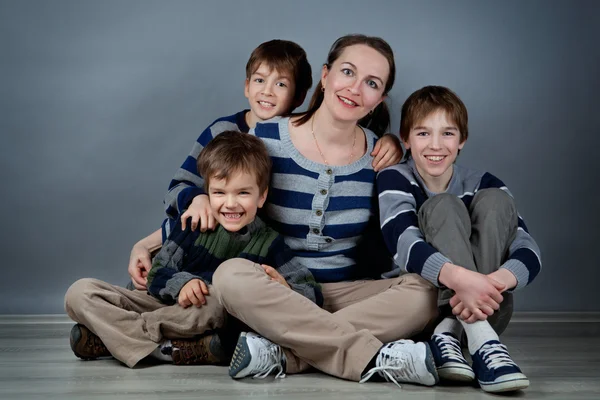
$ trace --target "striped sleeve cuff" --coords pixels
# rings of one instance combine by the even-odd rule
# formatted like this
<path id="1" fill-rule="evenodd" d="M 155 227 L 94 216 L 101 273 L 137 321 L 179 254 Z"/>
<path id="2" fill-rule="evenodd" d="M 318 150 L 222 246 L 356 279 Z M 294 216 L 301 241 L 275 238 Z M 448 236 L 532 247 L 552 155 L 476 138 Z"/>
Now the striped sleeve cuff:
<path id="1" fill-rule="evenodd" d="M 524 263 L 516 259 L 509 259 L 500 267 L 506 269 L 514 275 L 517 281 L 517 286 L 509 291 L 515 291 L 520 289 L 524 287 L 528 284 L 529 280 L 529 271 L 526 267 Z"/>
<path id="2" fill-rule="evenodd" d="M 446 263 L 451 263 L 451 260 L 446 257 L 439 252 L 435 252 L 428 257 L 424 264 L 422 269 L 421 276 L 432 283 L 437 287 L 441 287 L 438 279 L 442 266 Z"/>

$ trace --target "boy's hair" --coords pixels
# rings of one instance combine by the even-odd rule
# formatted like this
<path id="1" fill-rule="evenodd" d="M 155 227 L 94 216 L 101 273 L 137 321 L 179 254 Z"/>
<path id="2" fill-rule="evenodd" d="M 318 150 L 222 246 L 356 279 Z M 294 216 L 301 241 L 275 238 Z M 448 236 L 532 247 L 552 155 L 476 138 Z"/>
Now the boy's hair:
<path id="1" fill-rule="evenodd" d="M 201 151 L 197 160 L 198 173 L 204 178 L 204 189 L 208 192 L 209 181 L 213 178 L 227 180 L 232 174 L 245 172 L 252 173 L 262 194 L 269 186 L 271 167 L 271 160 L 266 147 L 262 140 L 252 135 L 235 131 L 224 131 L 211 140 Z"/>
<path id="2" fill-rule="evenodd" d="M 265 63 L 270 69 L 278 71 L 282 73 L 289 73 L 291 78 L 295 84 L 295 88 L 293 105 L 294 109 L 302 103 L 308 91 L 312 85 L 312 71 L 305 50 L 295 42 L 277 39 L 260 44 L 251 54 L 246 66 L 246 79 L 250 79 L 251 75 L 257 71 L 261 63 Z M 292 108 L 289 112 L 293 111 Z"/>
<path id="3" fill-rule="evenodd" d="M 446 112 L 448 117 L 456 124 L 460 132 L 460 143 L 464 142 L 468 137 L 468 115 L 466 107 L 462 101 L 454 92 L 447 88 L 442 86 L 426 86 L 411 94 L 404 103 L 401 110 L 400 133 L 400 137 L 404 142 L 408 140 L 411 129 L 432 113 L 440 109 Z M 406 157 L 410 156 L 410 150 L 407 150 Z"/>

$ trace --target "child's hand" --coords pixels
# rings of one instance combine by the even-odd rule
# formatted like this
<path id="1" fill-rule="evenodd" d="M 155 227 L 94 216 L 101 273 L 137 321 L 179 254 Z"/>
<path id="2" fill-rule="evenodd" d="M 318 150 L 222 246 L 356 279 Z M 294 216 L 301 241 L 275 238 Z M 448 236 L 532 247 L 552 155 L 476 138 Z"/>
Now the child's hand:
<path id="1" fill-rule="evenodd" d="M 377 172 L 387 167 L 398 163 L 402 159 L 403 151 L 398 138 L 392 134 L 386 134 L 377 141 L 371 154 L 374 158 L 372 164 L 376 172 Z"/>
<path id="2" fill-rule="evenodd" d="M 191 225 L 191 230 L 195 231 L 198 226 L 199 221 L 200 223 L 200 231 L 204 233 L 207 229 L 214 230 L 216 226 L 216 221 L 212 213 L 209 200 L 207 195 L 197 195 L 188 208 L 181 216 L 182 231 L 186 229 L 186 220 L 191 217 L 192 218 Z"/>
<path id="3" fill-rule="evenodd" d="M 147 275 L 151 268 L 151 254 L 149 249 L 140 242 L 137 242 L 133 247 L 131 251 L 128 269 L 128 272 L 135 288 L 139 290 L 147 290 Z"/>
<path id="4" fill-rule="evenodd" d="M 178 298 L 178 304 L 183 307 L 186 308 L 193 304 L 197 307 L 201 307 L 202 305 L 206 304 L 205 296 L 209 294 L 208 288 L 205 282 L 199 279 L 192 279 L 181 288 Z"/>
<path id="5" fill-rule="evenodd" d="M 461 268 L 456 271 L 461 276 L 456 276 L 453 282 L 453 287 L 448 286 L 455 291 L 455 295 L 450 302 L 454 314 L 466 321 L 484 320 L 489 316 L 499 309 L 499 305 L 503 300 L 501 293 L 505 288 L 505 285 L 484 274 Z M 454 310 L 459 305 L 460 307 Z"/>
<path id="6" fill-rule="evenodd" d="M 276 281 L 288 288 L 292 289 L 291 288 L 287 282 L 283 277 L 277 270 L 270 266 L 266 265 L 263 264 L 262 267 L 265 271 L 266 273 L 271 279 Z"/>

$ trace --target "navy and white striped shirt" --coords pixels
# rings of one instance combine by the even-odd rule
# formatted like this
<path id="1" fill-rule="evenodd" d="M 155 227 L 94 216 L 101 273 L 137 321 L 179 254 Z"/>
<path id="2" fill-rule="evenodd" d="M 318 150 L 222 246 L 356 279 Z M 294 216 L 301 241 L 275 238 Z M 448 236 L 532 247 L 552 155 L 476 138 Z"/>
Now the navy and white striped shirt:
<path id="1" fill-rule="evenodd" d="M 380 172 L 377 177 L 377 188 L 379 195 L 380 218 L 383 235 L 389 250 L 393 253 L 397 268 L 384 275 L 389 277 L 400 274 L 400 270 L 419 274 L 439 287 L 438 277 L 443 264 L 451 261 L 424 240 L 418 224 L 418 213 L 420 208 L 427 199 L 436 194 L 429 191 L 417 171 L 413 160 L 410 159 L 397 165 L 389 167 Z M 511 271 L 517 279 L 517 285 L 514 289 L 519 289 L 530 283 L 538 274 L 541 268 L 540 251 L 536 243 L 529 233 L 524 221 L 519 214 L 517 235 L 510 246 L 507 260 L 500 267 Z M 459 197 L 468 209 L 477 191 L 489 188 L 498 188 L 513 196 L 501 180 L 489 173 L 483 173 L 454 164 L 452 177 L 445 192 Z"/>
<path id="2" fill-rule="evenodd" d="M 286 244 L 294 251 L 296 261 L 309 268 L 318 282 L 335 282 L 376 276 L 375 270 L 366 270 L 365 265 L 358 262 L 359 244 L 364 236 L 379 236 L 377 218 L 377 199 L 375 191 L 376 174 L 371 164 L 373 159 L 370 155 L 378 138 L 372 131 L 363 128 L 366 136 L 367 150 L 360 159 L 347 166 L 330 166 L 314 162 L 302 156 L 292 143 L 288 128 L 289 118 L 277 118 L 260 124 L 248 132 L 264 140 L 273 164 L 269 195 L 261 216 L 284 237 Z M 196 147 L 205 146 L 207 136 L 200 136 Z M 171 196 L 171 204 L 174 209 L 177 196 Z M 202 181 L 200 177 L 194 184 L 202 188 Z M 193 171 L 183 167 L 188 174 Z M 182 210 L 181 203 L 177 209 Z"/>

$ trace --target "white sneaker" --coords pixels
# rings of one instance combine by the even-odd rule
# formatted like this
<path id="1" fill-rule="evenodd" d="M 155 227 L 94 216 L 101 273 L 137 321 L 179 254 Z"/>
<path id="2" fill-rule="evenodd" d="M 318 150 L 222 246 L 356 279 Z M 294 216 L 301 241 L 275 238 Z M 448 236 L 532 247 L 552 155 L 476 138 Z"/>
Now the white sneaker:
<path id="1" fill-rule="evenodd" d="M 367 382 L 376 372 L 385 379 L 394 383 L 399 386 L 399 382 L 410 383 L 416 383 L 428 386 L 432 386 L 439 382 L 439 378 L 436 369 L 432 354 L 428 344 L 423 342 L 415 343 L 411 340 L 400 340 L 386 344 L 382 347 L 377 355 L 376 362 L 376 366 L 368 371 L 361 379 L 360 383 Z"/>
<path id="2" fill-rule="evenodd" d="M 263 337 L 251 332 L 250 333 L 242 332 L 238 340 L 229 368 L 229 374 L 232 378 L 237 379 L 247 377 L 252 375 L 253 378 L 263 379 L 275 370 L 279 370 L 274 378 L 284 378 L 285 357 L 282 348 Z"/>

